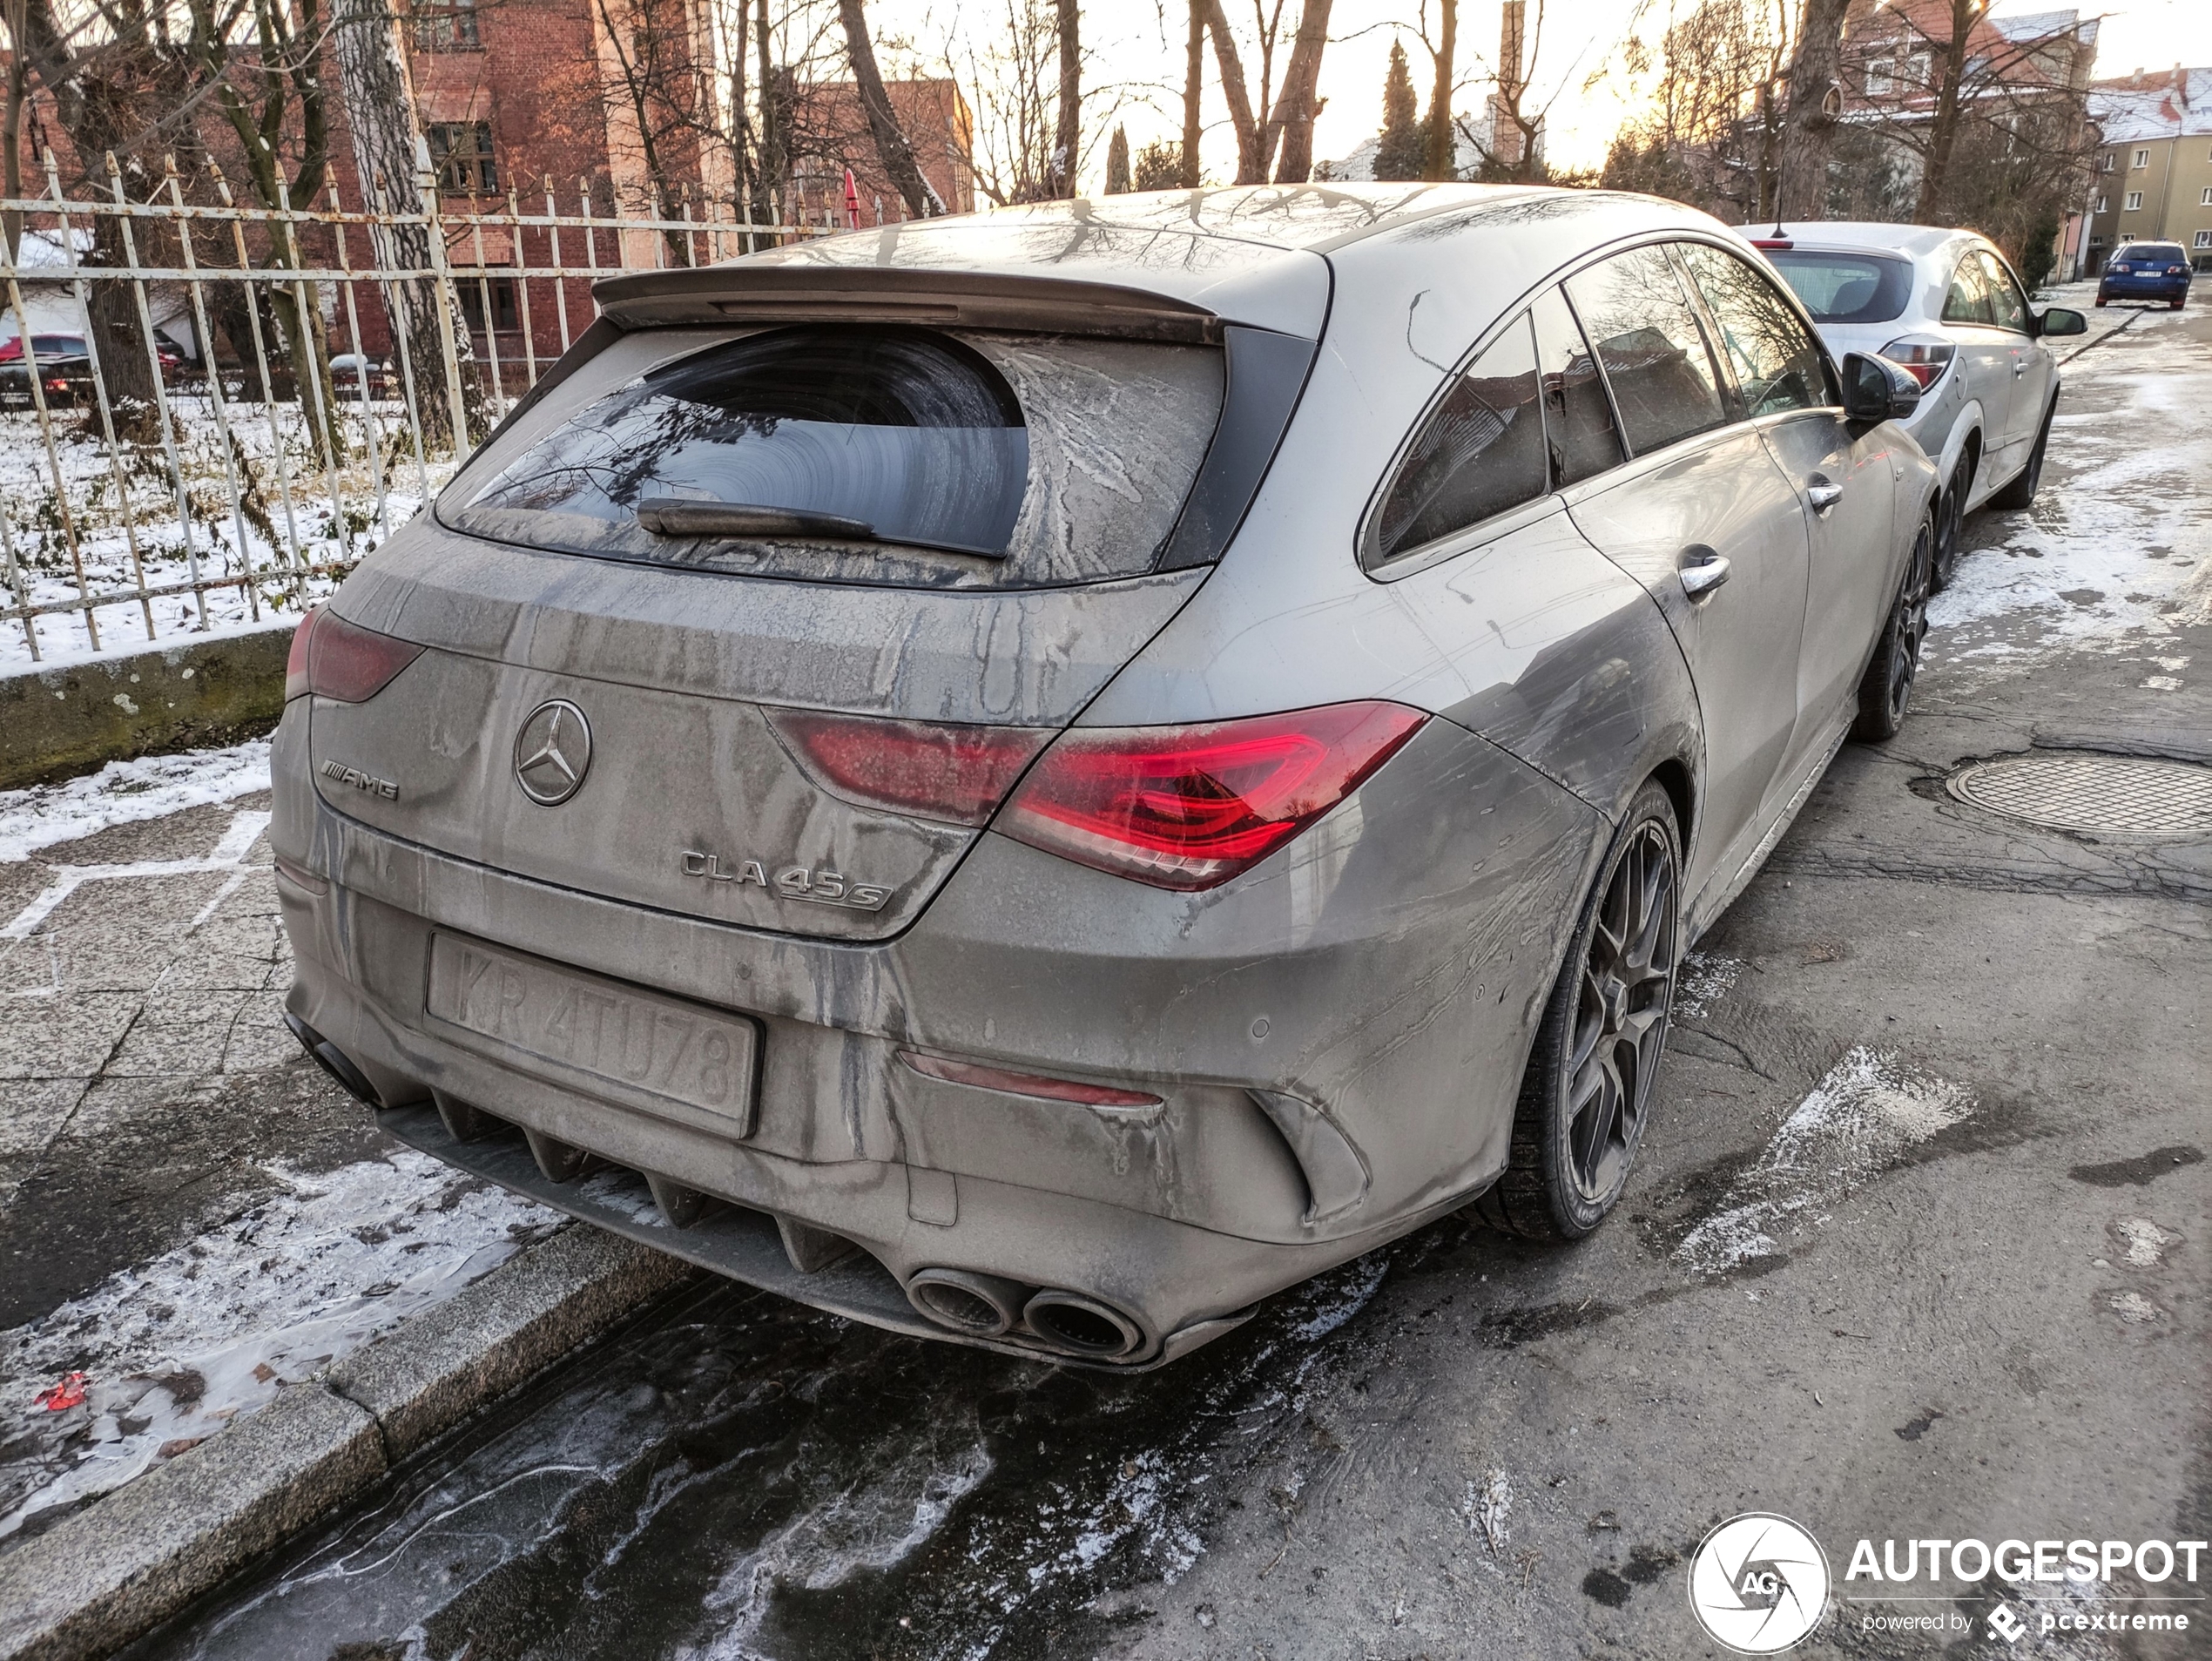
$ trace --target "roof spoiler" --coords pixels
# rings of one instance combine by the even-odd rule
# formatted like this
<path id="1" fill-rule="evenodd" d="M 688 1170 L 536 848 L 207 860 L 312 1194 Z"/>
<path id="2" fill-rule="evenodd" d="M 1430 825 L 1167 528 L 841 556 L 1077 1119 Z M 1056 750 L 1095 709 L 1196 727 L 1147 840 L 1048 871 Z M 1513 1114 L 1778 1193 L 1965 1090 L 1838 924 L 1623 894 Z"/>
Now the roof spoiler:
<path id="1" fill-rule="evenodd" d="M 1225 321 L 1204 307 L 1164 295 L 1115 285 L 1053 277 L 897 267 L 744 263 L 627 274 L 601 280 L 592 292 L 605 317 L 623 330 L 675 324 L 853 321 L 1103 336 L 1162 341 L 1220 344 Z"/>

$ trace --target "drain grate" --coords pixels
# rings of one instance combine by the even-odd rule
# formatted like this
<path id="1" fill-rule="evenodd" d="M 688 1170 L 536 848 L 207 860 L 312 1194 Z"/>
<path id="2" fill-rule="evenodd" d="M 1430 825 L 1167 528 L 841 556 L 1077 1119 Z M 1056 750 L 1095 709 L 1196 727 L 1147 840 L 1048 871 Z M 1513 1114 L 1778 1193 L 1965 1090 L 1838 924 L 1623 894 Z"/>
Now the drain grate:
<path id="1" fill-rule="evenodd" d="M 2029 823 L 2087 835 L 2138 839 L 2188 839 L 2212 836 L 2212 766 L 2169 760 L 2085 752 L 2027 755 L 1971 764 L 1949 778 L 1948 791 L 1963 802 Z"/>

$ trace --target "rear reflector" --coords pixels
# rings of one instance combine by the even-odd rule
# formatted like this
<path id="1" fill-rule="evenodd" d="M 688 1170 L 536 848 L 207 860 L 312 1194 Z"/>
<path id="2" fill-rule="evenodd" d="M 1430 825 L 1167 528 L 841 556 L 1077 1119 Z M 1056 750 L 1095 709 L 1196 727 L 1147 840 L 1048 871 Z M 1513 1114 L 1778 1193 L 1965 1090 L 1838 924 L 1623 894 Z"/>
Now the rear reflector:
<path id="1" fill-rule="evenodd" d="M 1217 886 L 1256 863 L 1336 806 L 1413 734 L 1427 718 L 1413 709 L 1386 702 L 1359 702 L 1189 727 L 1070 730 L 1055 741 L 1026 777 L 993 827 L 1009 837 L 1102 870 L 1163 888 L 1193 891 Z"/>
<path id="2" fill-rule="evenodd" d="M 971 827 L 985 824 L 1014 783 L 1052 735 L 1036 729 L 928 723 L 784 709 L 770 712 L 771 722 L 822 787 L 844 800 L 887 811 Z"/>
<path id="3" fill-rule="evenodd" d="M 914 1071 L 948 1082 L 1028 1097 L 1103 1107 L 1142 1108 L 1161 1105 L 1161 1098 L 1155 1095 L 1006 1070 L 902 1050 L 898 1053 L 900 1062 Z"/>
<path id="4" fill-rule="evenodd" d="M 305 623 L 294 640 L 294 652 L 305 638 L 308 688 L 316 695 L 343 702 L 360 703 L 375 695 L 425 650 L 421 645 L 354 625 L 326 610 L 311 615 L 312 632 Z"/>

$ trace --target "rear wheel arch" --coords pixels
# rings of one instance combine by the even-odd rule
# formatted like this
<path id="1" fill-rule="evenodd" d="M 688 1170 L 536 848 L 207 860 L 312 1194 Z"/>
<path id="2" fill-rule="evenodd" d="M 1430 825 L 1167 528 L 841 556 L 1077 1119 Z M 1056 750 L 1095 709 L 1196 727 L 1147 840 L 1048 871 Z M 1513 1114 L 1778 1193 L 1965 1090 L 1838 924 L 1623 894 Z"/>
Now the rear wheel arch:
<path id="1" fill-rule="evenodd" d="M 1694 779 L 1689 763 L 1680 757 L 1670 757 L 1659 762 L 1647 777 L 1661 786 L 1673 806 L 1680 844 L 1687 861 L 1688 853 L 1693 844 L 1696 800 Z"/>

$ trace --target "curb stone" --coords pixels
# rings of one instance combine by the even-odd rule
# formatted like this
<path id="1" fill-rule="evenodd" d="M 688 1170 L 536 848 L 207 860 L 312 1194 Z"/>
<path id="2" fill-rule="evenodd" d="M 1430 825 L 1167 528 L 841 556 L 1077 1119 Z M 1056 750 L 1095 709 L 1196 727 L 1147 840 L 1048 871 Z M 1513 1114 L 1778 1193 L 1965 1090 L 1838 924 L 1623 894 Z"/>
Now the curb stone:
<path id="1" fill-rule="evenodd" d="M 269 1405 L 0 1557 L 0 1661 L 71 1661 L 110 1653 L 165 1620 L 239 1568 L 374 1485 L 410 1453 L 696 1272 L 681 1260 L 615 1236 L 574 1224 L 512 1258 L 463 1291 L 319 1378 L 286 1391 Z"/>

